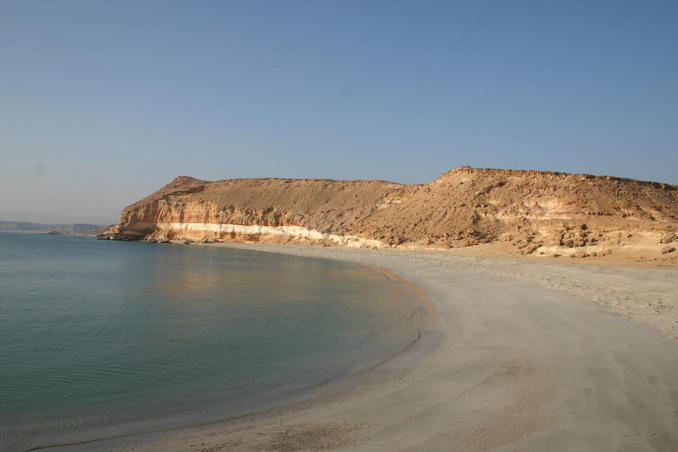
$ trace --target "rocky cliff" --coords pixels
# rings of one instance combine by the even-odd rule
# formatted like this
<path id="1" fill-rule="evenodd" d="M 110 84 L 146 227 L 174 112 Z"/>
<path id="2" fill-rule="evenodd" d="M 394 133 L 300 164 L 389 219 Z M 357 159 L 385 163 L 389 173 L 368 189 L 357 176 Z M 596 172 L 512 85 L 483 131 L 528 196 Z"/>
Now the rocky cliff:
<path id="1" fill-rule="evenodd" d="M 520 253 L 575 255 L 606 253 L 618 247 L 643 247 L 652 252 L 668 254 L 678 228 L 678 186 L 604 176 L 535 171 L 480 169 L 461 167 L 449 171 L 427 185 L 405 185 L 382 181 L 343 181 L 312 179 L 234 179 L 210 182 L 180 176 L 153 194 L 123 210 L 119 223 L 102 234 L 101 238 L 130 240 L 259 241 L 298 241 L 361 247 L 459 247 L 495 242 L 508 244 Z"/>

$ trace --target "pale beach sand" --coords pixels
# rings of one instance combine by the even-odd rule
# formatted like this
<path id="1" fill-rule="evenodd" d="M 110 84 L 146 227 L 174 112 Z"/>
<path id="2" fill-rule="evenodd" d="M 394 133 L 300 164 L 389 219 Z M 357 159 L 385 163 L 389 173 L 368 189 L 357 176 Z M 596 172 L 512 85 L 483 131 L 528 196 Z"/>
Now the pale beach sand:
<path id="1" fill-rule="evenodd" d="M 678 451 L 678 297 L 678 271 L 640 268 L 602 267 L 521 260 L 455 256 L 450 254 L 273 245 L 223 245 L 249 249 L 337 259 L 377 266 L 392 272 L 427 292 L 438 316 L 412 353 L 406 353 L 345 388 L 320 394 L 283 410 L 233 422 L 149 436 L 141 440 L 119 440 L 96 446 L 108 450 L 180 451 L 311 450 L 406 451 Z"/>

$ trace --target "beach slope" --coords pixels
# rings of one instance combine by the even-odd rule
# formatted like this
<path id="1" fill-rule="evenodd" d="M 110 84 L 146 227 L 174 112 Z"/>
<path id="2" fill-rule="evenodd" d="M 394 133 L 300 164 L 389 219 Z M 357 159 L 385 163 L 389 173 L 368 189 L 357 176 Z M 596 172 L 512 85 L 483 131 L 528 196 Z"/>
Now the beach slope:
<path id="1" fill-rule="evenodd" d="M 638 304 L 649 291 L 660 294 L 669 306 L 678 305 L 678 273 L 674 270 L 603 268 L 494 259 L 467 258 L 431 253 L 405 253 L 396 251 L 266 245 L 236 245 L 258 250 L 341 259 L 388 269 L 426 291 L 437 311 L 436 340 L 427 352 L 402 357 L 388 363 L 349 389 L 317 397 L 288 409 L 238 421 L 152 436 L 141 442 L 112 442 L 106 447 L 151 451 L 189 450 L 204 451 L 274 450 L 447 451 L 502 450 L 539 451 L 678 451 L 678 345 L 668 332 L 649 322 L 637 322 L 594 300 L 602 282 L 617 281 L 619 294 Z M 518 264 L 525 278 L 514 277 L 517 272 L 501 270 Z M 563 276 L 553 285 L 544 282 L 557 273 Z M 639 290 L 630 275 L 645 282 Z"/>

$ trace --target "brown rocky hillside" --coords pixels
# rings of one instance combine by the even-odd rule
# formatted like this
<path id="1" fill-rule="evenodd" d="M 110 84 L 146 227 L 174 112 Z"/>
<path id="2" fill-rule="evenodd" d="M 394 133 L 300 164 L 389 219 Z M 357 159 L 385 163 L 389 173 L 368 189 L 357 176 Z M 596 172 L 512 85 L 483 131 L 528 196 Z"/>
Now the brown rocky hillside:
<path id="1" fill-rule="evenodd" d="M 678 228 L 678 186 L 604 176 L 535 171 L 482 169 L 460 167 L 449 171 L 427 185 L 404 185 L 381 181 L 343 181 L 312 179 L 236 179 L 208 182 L 186 177 L 179 177 L 150 196 L 126 208 L 118 224 L 104 233 L 102 238 L 139 239 L 282 241 L 310 241 L 357 246 L 456 247 L 503 241 L 524 254 L 604 254 L 621 247 L 641 247 L 652 253 L 669 255 L 676 244 L 675 233 Z M 351 237 L 350 243 L 344 243 L 342 237 Z"/>

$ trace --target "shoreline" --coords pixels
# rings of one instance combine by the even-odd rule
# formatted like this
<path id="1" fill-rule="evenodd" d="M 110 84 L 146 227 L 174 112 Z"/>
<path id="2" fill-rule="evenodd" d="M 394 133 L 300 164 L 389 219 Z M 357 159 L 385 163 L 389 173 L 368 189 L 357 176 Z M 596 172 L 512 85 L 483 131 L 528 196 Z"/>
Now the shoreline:
<path id="1" fill-rule="evenodd" d="M 362 364 L 348 370 L 346 374 L 307 388 L 302 392 L 288 397 L 278 398 L 251 411 L 232 416 L 228 416 L 202 422 L 188 423 L 180 427 L 163 427 L 127 433 L 104 435 L 96 438 L 61 442 L 32 447 L 23 451 L 59 451 L 73 450 L 84 451 L 117 450 L 128 447 L 136 449 L 154 438 L 162 437 L 178 432 L 209 428 L 217 426 L 237 424 L 246 421 L 269 417 L 271 413 L 292 410 L 309 403 L 313 404 L 325 399 L 335 397 L 377 375 L 381 378 L 386 366 L 400 367 L 404 361 L 413 361 L 426 350 L 435 345 L 437 332 L 435 326 L 437 314 L 426 293 L 410 282 L 380 266 L 350 263 L 376 273 L 402 287 L 404 297 L 413 307 L 408 319 L 412 323 L 416 335 L 403 344 L 399 349 L 383 357 L 371 357 L 369 367 Z"/>
<path id="2" fill-rule="evenodd" d="M 513 280 L 568 293 L 603 307 L 629 319 L 655 328 L 668 338 L 678 341 L 678 282 L 678 268 L 649 262 L 642 263 L 626 260 L 610 260 L 608 256 L 604 258 L 570 259 L 551 259 L 537 256 L 485 255 L 479 250 L 467 248 L 446 250 L 426 249 L 401 249 L 397 248 L 374 250 L 343 247 L 324 247 L 308 244 L 295 244 L 225 242 L 204 244 L 196 242 L 193 246 L 227 247 L 311 257 L 320 257 L 364 264 L 371 254 L 389 256 L 395 259 L 412 260 L 428 260 L 435 265 L 472 269 L 481 274 Z"/>
<path id="3" fill-rule="evenodd" d="M 614 280 L 622 281 L 617 288 L 642 298 L 651 287 L 676 302 L 675 271 L 584 267 L 486 259 L 436 256 L 420 253 L 274 245 L 217 244 L 230 247 L 334 259 L 383 267 L 426 291 L 439 314 L 440 331 L 435 347 L 418 356 L 416 362 L 400 362 L 385 373 L 373 372 L 359 384 L 333 395 L 325 395 L 255 419 L 169 433 L 141 443 L 111 445 L 114 450 L 174 451 L 307 450 L 329 449 L 378 451 L 413 450 L 673 450 L 678 449 L 678 381 L 678 349 L 676 342 L 660 334 L 655 324 L 650 327 L 613 313 L 605 303 L 592 302 L 591 295 Z"/>

